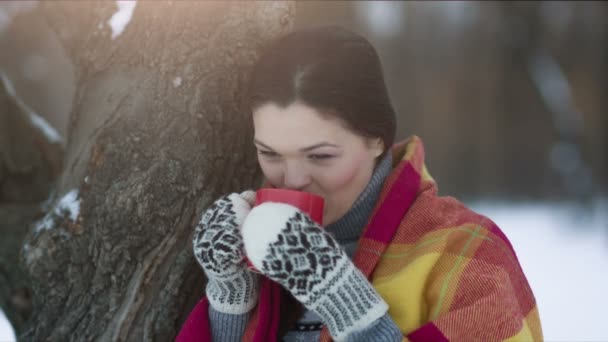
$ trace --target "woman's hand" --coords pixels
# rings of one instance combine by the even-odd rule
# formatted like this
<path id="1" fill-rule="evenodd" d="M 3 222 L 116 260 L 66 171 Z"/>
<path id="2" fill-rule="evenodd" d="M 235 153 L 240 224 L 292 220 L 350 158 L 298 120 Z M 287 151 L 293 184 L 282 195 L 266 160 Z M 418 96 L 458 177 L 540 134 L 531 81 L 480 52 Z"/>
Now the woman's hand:
<path id="1" fill-rule="evenodd" d="M 243 225 L 243 239 L 246 253 L 253 265 L 265 275 L 291 292 L 293 296 L 309 309 L 317 313 L 328 327 L 331 334 L 337 340 L 344 340 L 350 333 L 363 329 L 386 313 L 388 306 L 365 277 L 354 265 L 335 240 L 306 214 L 291 205 L 276 203 L 265 203 L 253 208 Z"/>
<path id="2" fill-rule="evenodd" d="M 233 314 L 241 314 L 247 312 L 253 308 L 257 301 L 259 275 L 247 271 L 244 259 L 243 242 L 240 231 L 245 218 L 249 213 L 256 194 L 252 191 L 247 191 L 240 194 L 233 193 L 216 201 L 207 209 L 195 230 L 193 241 L 193 249 L 195 257 L 203 269 L 208 279 L 206 293 L 211 306 L 218 311 Z"/>

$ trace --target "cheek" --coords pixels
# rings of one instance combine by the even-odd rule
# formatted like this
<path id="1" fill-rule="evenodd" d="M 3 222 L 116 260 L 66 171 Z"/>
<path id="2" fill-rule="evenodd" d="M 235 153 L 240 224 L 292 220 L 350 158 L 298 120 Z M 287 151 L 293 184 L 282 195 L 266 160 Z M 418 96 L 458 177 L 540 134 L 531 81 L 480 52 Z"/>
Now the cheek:
<path id="1" fill-rule="evenodd" d="M 362 158 L 358 157 L 342 161 L 330 169 L 323 172 L 319 175 L 318 183 L 329 195 L 337 193 L 342 190 L 347 189 L 357 181 L 357 177 L 360 173 L 360 169 L 362 166 Z"/>
<path id="2" fill-rule="evenodd" d="M 265 178 L 273 185 L 277 187 L 281 187 L 283 181 L 282 168 L 279 163 L 271 163 L 258 159 L 258 162 L 263 173 Z"/>

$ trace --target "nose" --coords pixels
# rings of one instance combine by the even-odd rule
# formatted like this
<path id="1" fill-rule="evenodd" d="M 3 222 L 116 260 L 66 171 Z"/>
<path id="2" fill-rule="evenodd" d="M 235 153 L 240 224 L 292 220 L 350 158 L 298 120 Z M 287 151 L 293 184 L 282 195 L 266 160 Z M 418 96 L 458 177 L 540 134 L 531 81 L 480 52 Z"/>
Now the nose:
<path id="1" fill-rule="evenodd" d="M 288 189 L 301 191 L 311 183 L 311 178 L 305 167 L 302 166 L 296 163 L 285 163 L 284 170 L 284 187 Z"/>

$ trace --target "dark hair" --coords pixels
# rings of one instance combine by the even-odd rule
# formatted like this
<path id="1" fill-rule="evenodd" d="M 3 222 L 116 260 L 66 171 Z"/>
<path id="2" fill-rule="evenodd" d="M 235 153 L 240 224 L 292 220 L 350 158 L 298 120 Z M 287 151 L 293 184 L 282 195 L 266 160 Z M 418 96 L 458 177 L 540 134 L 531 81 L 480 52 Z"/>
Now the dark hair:
<path id="1" fill-rule="evenodd" d="M 343 120 L 353 132 L 369 138 L 381 138 L 384 143 L 385 152 L 391 147 L 394 141 L 396 126 L 395 115 L 384 80 L 380 59 L 374 47 L 362 36 L 338 26 L 325 26 L 294 31 L 284 36 L 267 47 L 254 67 L 249 88 L 250 104 L 252 111 L 271 102 L 284 108 L 297 101 L 314 108 L 324 115 L 334 116 Z"/>
<path id="2" fill-rule="evenodd" d="M 249 84 L 249 103 L 252 111 L 270 102 L 285 108 L 296 101 L 316 109 L 322 114 L 340 118 L 353 132 L 369 138 L 380 138 L 384 143 L 384 155 L 390 148 L 394 141 L 396 126 L 395 114 L 385 84 L 380 60 L 375 49 L 364 37 L 337 26 L 325 26 L 294 31 L 282 37 L 267 47 L 254 67 Z M 283 337 L 303 313 L 303 307 L 290 293 L 282 288 L 281 305 L 281 318 L 278 336 Z"/>

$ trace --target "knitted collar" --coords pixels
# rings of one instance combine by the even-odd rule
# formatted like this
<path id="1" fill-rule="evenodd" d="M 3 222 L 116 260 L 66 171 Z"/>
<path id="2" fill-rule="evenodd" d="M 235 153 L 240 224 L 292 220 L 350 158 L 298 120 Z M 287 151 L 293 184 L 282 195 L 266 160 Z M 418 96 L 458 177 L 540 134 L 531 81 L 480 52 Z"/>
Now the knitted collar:
<path id="1" fill-rule="evenodd" d="M 335 222 L 324 227 L 328 232 L 332 233 L 339 243 L 343 243 L 351 241 L 355 241 L 359 239 L 364 228 L 367 223 L 380 194 L 386 177 L 390 174 L 392 166 L 392 157 L 391 153 L 387 153 L 376 167 L 369 182 L 366 187 L 361 193 L 347 213 Z"/>

